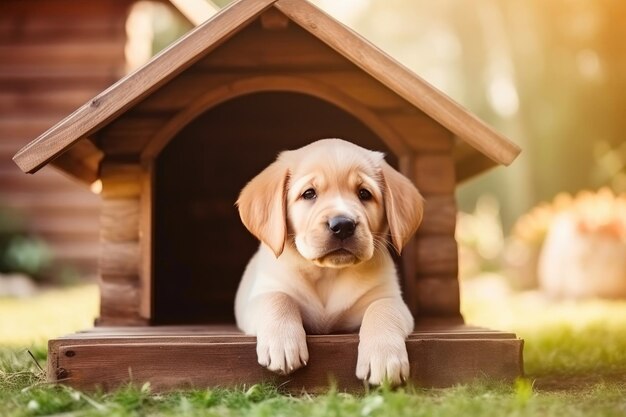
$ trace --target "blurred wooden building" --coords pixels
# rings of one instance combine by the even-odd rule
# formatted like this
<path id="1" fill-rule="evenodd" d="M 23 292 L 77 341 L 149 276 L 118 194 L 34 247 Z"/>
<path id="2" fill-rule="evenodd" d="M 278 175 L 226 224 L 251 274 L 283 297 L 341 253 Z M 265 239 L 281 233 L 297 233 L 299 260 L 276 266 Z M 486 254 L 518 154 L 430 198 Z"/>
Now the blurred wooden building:
<path id="1" fill-rule="evenodd" d="M 69 266 L 84 275 L 96 275 L 99 249 L 99 216 L 100 198 L 80 183 L 51 168 L 44 168 L 37 178 L 23 175 L 11 160 L 16 151 L 58 122 L 74 109 L 125 75 L 128 67 L 126 49 L 128 45 L 127 21 L 132 8 L 138 3 L 150 3 L 133 0 L 109 0 L 87 1 L 61 0 L 1 0 L 0 5 L 0 207 L 16 214 L 25 224 L 29 232 L 42 238 L 50 244 L 55 264 Z M 189 17 L 206 15 L 207 10 L 198 9 L 199 0 L 173 0 L 171 5 L 167 0 L 161 2 Z M 205 9 L 211 5 L 202 0 Z"/>

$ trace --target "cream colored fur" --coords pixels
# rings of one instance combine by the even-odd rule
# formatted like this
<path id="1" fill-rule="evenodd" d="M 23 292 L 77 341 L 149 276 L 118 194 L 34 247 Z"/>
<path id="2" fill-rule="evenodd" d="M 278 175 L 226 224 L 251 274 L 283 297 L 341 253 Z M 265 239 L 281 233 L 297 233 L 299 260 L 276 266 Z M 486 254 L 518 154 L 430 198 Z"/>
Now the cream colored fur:
<path id="1" fill-rule="evenodd" d="M 387 249 L 387 238 L 397 251 L 401 251 L 416 230 L 422 218 L 422 198 L 410 181 L 387 164 L 381 153 L 370 151 L 339 139 L 324 139 L 294 151 L 280 153 L 278 159 L 245 186 L 237 202 L 243 223 L 262 243 L 246 268 L 236 296 L 235 309 L 237 324 L 245 333 L 257 336 L 258 363 L 275 372 L 286 374 L 308 364 L 306 333 L 317 334 L 359 331 L 359 344 L 356 376 L 373 384 L 379 384 L 385 379 L 396 385 L 409 377 L 409 366 L 405 342 L 407 335 L 413 330 L 413 318 L 402 298 L 395 266 Z M 329 219 L 338 215 L 352 218 L 357 225 L 353 236 L 342 241 L 334 237 L 328 226 Z M 371 199 L 359 198 L 359 191 L 365 189 L 372 195 Z M 303 198 L 305 191 L 313 189 L 316 197 L 312 199 Z"/>

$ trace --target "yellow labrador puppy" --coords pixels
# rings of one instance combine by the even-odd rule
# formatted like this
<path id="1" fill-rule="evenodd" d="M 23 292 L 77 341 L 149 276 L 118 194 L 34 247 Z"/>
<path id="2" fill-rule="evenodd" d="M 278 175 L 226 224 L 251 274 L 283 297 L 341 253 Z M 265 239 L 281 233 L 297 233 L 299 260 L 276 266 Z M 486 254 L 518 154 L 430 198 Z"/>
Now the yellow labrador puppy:
<path id="1" fill-rule="evenodd" d="M 413 318 L 402 298 L 395 265 L 387 249 L 387 236 L 398 253 L 409 240 L 421 222 L 423 207 L 421 195 L 410 181 L 386 163 L 382 153 L 370 151 L 340 139 L 324 139 L 293 151 L 282 152 L 275 161 L 245 186 L 237 202 L 242 222 L 262 243 L 245 270 L 235 301 L 236 321 L 241 330 L 257 337 L 258 362 L 272 371 L 286 375 L 308 363 L 306 333 L 315 334 L 360 330 L 356 377 L 379 385 L 385 378 L 395 385 L 409 378 L 409 366 L 405 341 L 413 326 Z"/>

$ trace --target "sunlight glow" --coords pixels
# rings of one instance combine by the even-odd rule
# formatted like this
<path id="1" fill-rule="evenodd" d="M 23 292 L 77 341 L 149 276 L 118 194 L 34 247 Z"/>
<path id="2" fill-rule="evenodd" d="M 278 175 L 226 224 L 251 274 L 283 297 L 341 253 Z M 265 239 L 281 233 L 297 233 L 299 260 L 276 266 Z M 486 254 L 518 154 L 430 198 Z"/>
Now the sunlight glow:
<path id="1" fill-rule="evenodd" d="M 599 80 L 602 76 L 602 69 L 601 65 L 600 60 L 595 50 L 589 49 L 585 49 L 580 51 L 576 54 L 576 61 L 578 69 L 582 76 L 588 79 L 593 80 Z"/>
<path id="2" fill-rule="evenodd" d="M 148 61 L 152 55 L 152 44 L 154 33 L 152 25 L 152 15 L 154 7 L 154 3 L 147 1 L 141 1 L 132 6 L 127 19 L 126 24 L 127 41 L 125 47 L 126 69 L 128 73 L 139 67 Z"/>
<path id="3" fill-rule="evenodd" d="M 348 25 L 362 12 L 369 6 L 369 0 L 343 0 L 339 1 L 335 0 L 315 0 L 314 2 L 321 8 L 343 23 Z"/>
<path id="4" fill-rule="evenodd" d="M 169 0 L 190 22 L 196 26 L 207 20 L 219 11 L 219 7 L 210 1 L 204 0 Z"/>
<path id="5" fill-rule="evenodd" d="M 102 191 L 102 181 L 99 179 L 95 181 L 90 185 L 90 190 L 95 194 L 100 194 Z"/>
<path id="6" fill-rule="evenodd" d="M 490 80 L 488 87 L 488 100 L 495 112 L 504 117 L 510 117 L 516 114 L 519 108 L 519 98 L 516 88 L 512 79 L 507 76 L 499 75 Z"/>

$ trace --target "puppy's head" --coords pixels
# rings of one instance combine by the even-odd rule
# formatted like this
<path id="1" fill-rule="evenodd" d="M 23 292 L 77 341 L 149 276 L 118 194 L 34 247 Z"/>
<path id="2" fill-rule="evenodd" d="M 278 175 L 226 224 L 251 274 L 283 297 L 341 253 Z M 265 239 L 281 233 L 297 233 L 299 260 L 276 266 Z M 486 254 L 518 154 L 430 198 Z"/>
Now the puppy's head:
<path id="1" fill-rule="evenodd" d="M 287 244 L 293 246 L 303 257 L 319 266 L 338 268 L 356 264 L 371 259 L 377 249 L 385 249 L 385 239 L 389 235 L 392 244 L 399 253 L 421 223 L 423 207 L 421 195 L 410 181 L 386 163 L 382 153 L 370 151 L 340 139 L 323 139 L 294 151 L 282 152 L 274 163 L 264 170 L 244 187 L 237 202 L 241 218 L 248 230 L 269 247 L 278 258 Z"/>

